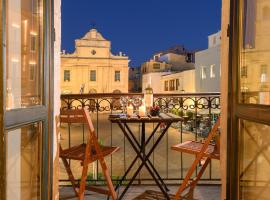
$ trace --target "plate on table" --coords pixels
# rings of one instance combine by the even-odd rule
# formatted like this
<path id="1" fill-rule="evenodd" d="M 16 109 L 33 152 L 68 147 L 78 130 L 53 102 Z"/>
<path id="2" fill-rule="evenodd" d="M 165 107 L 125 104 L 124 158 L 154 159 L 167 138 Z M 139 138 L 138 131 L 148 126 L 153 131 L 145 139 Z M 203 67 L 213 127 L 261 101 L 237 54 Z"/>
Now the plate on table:
<path id="1" fill-rule="evenodd" d="M 117 113 L 113 114 L 111 114 L 110 113 L 109 118 L 123 118 L 127 117 L 127 115 L 123 113 Z"/>

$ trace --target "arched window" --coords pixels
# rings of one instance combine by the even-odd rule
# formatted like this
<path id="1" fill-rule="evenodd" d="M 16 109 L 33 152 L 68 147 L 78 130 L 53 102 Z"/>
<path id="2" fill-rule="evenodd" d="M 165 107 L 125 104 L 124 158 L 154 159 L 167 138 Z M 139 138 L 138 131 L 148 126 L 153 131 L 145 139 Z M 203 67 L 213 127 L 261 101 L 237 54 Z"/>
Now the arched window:
<path id="1" fill-rule="evenodd" d="M 270 7 L 268 6 L 264 6 L 263 9 L 262 14 L 263 12 L 263 20 L 269 20 L 270 18 Z"/>

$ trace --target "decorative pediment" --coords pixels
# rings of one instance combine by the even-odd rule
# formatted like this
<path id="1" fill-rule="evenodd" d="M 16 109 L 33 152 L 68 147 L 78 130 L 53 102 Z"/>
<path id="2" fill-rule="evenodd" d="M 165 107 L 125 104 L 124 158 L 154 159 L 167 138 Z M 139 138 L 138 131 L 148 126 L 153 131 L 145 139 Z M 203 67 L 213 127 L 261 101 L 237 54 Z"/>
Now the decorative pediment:
<path id="1" fill-rule="evenodd" d="M 90 31 L 86 33 L 86 35 L 82 38 L 83 40 L 98 41 L 108 41 L 101 35 L 100 31 L 99 33 L 96 29 L 91 29 Z"/>

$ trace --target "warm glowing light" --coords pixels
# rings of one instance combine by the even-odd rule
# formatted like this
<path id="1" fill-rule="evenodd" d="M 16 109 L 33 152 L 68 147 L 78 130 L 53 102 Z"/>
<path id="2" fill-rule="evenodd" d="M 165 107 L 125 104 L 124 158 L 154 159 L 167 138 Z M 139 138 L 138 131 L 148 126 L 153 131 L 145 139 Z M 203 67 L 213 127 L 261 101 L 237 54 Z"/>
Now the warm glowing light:
<path id="1" fill-rule="evenodd" d="M 34 36 L 37 36 L 37 32 L 33 31 L 31 31 L 30 34 Z"/>
<path id="2" fill-rule="evenodd" d="M 12 27 L 16 28 L 20 28 L 20 25 L 18 24 L 13 23 L 12 26 Z"/>
<path id="3" fill-rule="evenodd" d="M 13 62 L 16 63 L 20 62 L 19 61 L 19 59 L 14 58 L 10 60 Z"/>
<path id="4" fill-rule="evenodd" d="M 139 107 L 139 116 L 142 117 L 146 116 L 146 109 L 145 105 L 143 105 Z"/>
<path id="5" fill-rule="evenodd" d="M 29 64 L 32 65 L 36 65 L 36 62 L 34 61 L 30 61 Z"/>
<path id="6" fill-rule="evenodd" d="M 127 107 L 127 115 L 132 116 L 133 114 L 133 107 L 134 106 L 130 105 L 128 106 Z"/>
<path id="7" fill-rule="evenodd" d="M 27 33 L 28 21 L 26 20 L 24 20 L 24 44 L 27 44 Z"/>

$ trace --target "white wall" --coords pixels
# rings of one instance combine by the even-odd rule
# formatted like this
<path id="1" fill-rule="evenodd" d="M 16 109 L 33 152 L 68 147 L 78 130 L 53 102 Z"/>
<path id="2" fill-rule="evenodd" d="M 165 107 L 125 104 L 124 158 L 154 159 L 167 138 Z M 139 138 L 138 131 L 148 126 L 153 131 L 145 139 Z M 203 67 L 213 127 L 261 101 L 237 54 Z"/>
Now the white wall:
<path id="1" fill-rule="evenodd" d="M 217 44 L 217 46 L 212 47 L 202 51 L 195 53 L 195 68 L 196 74 L 195 78 L 196 82 L 196 92 L 220 92 L 220 75 L 221 77 L 220 68 L 220 50 L 221 46 Z M 210 77 L 210 72 L 212 64 L 214 66 L 215 72 L 215 77 Z M 204 80 L 202 77 L 202 70 L 203 66 L 206 70 L 206 76 Z"/>
<path id="2" fill-rule="evenodd" d="M 208 48 L 210 48 L 221 44 L 221 31 L 218 32 L 208 36 Z"/>
<path id="3" fill-rule="evenodd" d="M 154 93 L 160 93 L 162 92 L 162 88 L 161 79 L 163 75 L 170 74 L 170 72 L 155 72 L 157 73 L 153 73 L 143 74 L 142 77 L 142 92 L 144 92 L 145 88 L 150 84 L 152 88 Z"/>
<path id="4" fill-rule="evenodd" d="M 195 71 L 194 69 L 192 70 L 188 70 L 181 72 L 171 74 L 162 76 L 161 84 L 162 86 L 162 93 L 184 93 L 182 92 L 189 93 L 194 93 L 195 91 Z M 171 80 L 175 80 L 178 79 L 179 81 L 179 86 L 177 91 L 175 87 L 175 90 L 171 91 L 170 90 L 166 91 L 165 90 L 165 81 L 168 81 L 168 88 L 169 86 L 169 81 Z M 176 86 L 176 81 L 175 82 L 175 86 Z"/>

